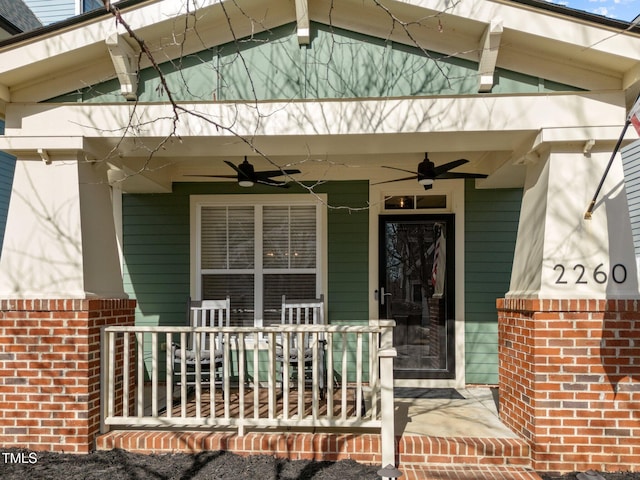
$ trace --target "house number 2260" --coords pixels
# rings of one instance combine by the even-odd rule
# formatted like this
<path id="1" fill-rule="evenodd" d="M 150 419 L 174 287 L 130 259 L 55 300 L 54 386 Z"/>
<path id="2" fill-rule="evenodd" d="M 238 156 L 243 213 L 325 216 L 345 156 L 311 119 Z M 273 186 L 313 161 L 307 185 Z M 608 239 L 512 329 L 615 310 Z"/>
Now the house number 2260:
<path id="1" fill-rule="evenodd" d="M 575 284 L 588 284 L 591 279 L 599 284 L 605 284 L 610 277 L 615 283 L 620 284 L 624 283 L 627 278 L 627 270 L 625 266 L 621 264 L 614 264 L 610 272 L 607 272 L 602 262 L 592 271 L 581 264 L 577 264 L 573 266 L 574 275 L 566 274 L 566 269 L 564 264 L 556 264 L 553 269 L 558 272 L 558 276 L 555 282 L 557 284 L 567 284 L 569 283 L 566 277 L 570 276 L 572 280 L 575 280 Z"/>

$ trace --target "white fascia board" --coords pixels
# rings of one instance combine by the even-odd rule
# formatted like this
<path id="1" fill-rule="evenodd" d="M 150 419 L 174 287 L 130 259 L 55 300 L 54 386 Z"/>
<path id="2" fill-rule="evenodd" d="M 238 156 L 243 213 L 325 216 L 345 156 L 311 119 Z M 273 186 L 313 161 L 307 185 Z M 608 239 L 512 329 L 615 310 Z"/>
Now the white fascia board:
<path id="1" fill-rule="evenodd" d="M 429 97 L 360 101 L 288 102 L 271 102 L 257 105 L 209 103 L 205 104 L 179 104 L 183 111 L 176 126 L 173 120 L 174 112 L 169 104 L 110 104 L 106 105 L 86 104 L 12 104 L 7 107 L 7 136 L 23 135 L 47 137 L 61 135 L 100 138 L 120 138 L 122 128 L 130 127 L 131 117 L 145 127 L 136 133 L 137 138 L 165 137 L 173 133 L 182 137 L 210 137 L 301 135 L 307 136 L 332 135 L 463 132 L 537 131 L 544 128 L 606 126 L 622 124 L 627 116 L 623 92 L 607 92 L 601 93 L 579 92 L 571 94 L 547 94 L 512 96 Z M 190 110 L 198 115 L 189 115 Z"/>
<path id="2" fill-rule="evenodd" d="M 34 158 L 40 158 L 39 150 L 45 151 L 51 154 L 57 151 L 63 152 L 80 151 L 84 149 L 84 138 L 75 136 L 22 136 L 0 135 L 0 150 L 16 156 L 31 156 Z"/>
<path id="3" fill-rule="evenodd" d="M 78 25 L 61 32 L 56 31 L 48 35 L 42 35 L 18 45 L 12 45 L 0 51 L 0 64 L 5 72 L 30 65 L 36 62 L 43 61 L 88 47 L 98 45 L 103 46 L 106 38 L 112 33 L 115 20 L 113 16 L 104 16 L 99 19 Z M 124 10 L 121 14 L 124 21 L 137 33 L 147 41 L 152 40 L 144 33 L 147 29 L 156 36 L 163 36 L 162 28 L 169 38 L 175 31 L 175 26 L 187 15 L 193 15 L 194 21 L 206 22 L 210 16 L 214 14 L 209 7 L 220 4 L 221 0 L 199 0 L 197 12 L 193 13 L 193 7 L 186 9 L 192 2 L 174 1 L 158 1 Z M 268 11 L 270 2 L 266 2 L 261 11 Z M 238 16 L 239 12 L 235 10 L 231 13 Z M 246 22 L 250 23 L 251 18 L 245 18 Z"/>
<path id="4" fill-rule="evenodd" d="M 569 44 L 575 45 L 581 48 L 640 60 L 640 36 L 619 31 L 607 26 L 600 25 L 523 5 L 509 5 L 496 1 L 483 0 L 470 2 L 457 2 L 445 11 L 450 14 L 473 19 L 489 24 L 493 19 L 498 18 L 502 20 L 505 31 L 509 30 Z M 426 8 L 434 9 L 433 2 L 429 0 L 412 0 L 412 4 Z M 441 9 L 445 10 L 445 2 L 441 1 L 442 5 Z M 524 9 L 528 14 L 522 14 Z"/>
<path id="5" fill-rule="evenodd" d="M 498 66 L 529 75 L 570 85 L 590 91 L 622 90 L 623 86 L 620 76 L 593 67 L 586 64 L 564 62 L 559 59 L 546 57 L 530 51 L 524 57 L 521 51 L 513 48 L 507 44 L 503 44 L 500 49 L 500 54 Z"/>
<path id="6" fill-rule="evenodd" d="M 560 127 L 542 129 L 534 142 L 532 150 L 536 150 L 543 146 L 551 144 L 570 143 L 583 143 L 593 139 L 596 143 L 601 142 L 611 143 L 618 140 L 622 132 L 624 121 L 618 125 L 602 126 L 592 126 L 564 128 Z M 627 129 L 623 140 L 629 142 L 637 140 L 638 136 L 636 132 L 632 129 Z M 595 146 L 591 145 L 589 151 Z"/>
<path id="7" fill-rule="evenodd" d="M 523 142 L 504 163 L 505 166 L 514 165 L 524 165 L 538 162 L 547 150 L 553 150 L 555 146 L 561 145 L 564 150 L 569 145 L 573 145 L 571 151 L 581 151 L 585 155 L 589 155 L 595 148 L 609 150 L 617 142 L 622 132 L 624 119 L 618 124 L 595 126 L 553 127 L 543 128 L 538 131 L 533 139 Z M 638 136 L 633 129 L 628 129 L 623 139 L 623 146 L 637 140 Z"/>

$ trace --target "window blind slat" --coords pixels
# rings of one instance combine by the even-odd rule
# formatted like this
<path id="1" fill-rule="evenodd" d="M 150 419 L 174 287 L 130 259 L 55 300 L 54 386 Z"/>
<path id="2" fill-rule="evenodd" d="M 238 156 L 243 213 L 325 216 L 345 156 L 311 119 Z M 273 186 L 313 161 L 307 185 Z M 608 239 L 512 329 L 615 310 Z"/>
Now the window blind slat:
<path id="1" fill-rule="evenodd" d="M 306 299 L 316 297 L 317 273 L 316 269 L 317 241 L 316 221 L 317 209 L 316 205 L 256 205 L 228 206 L 203 205 L 200 210 L 200 250 L 201 254 L 200 265 L 202 270 L 224 270 L 224 272 L 201 274 L 202 299 L 217 299 L 229 296 L 231 300 L 231 324 L 235 326 L 253 326 L 256 319 L 263 319 L 264 325 L 279 323 L 282 295 L 292 299 Z M 262 228 L 262 244 L 255 249 L 255 231 Z M 262 269 L 255 267 L 256 254 L 262 257 Z M 261 311 L 256 311 L 256 294 L 261 295 L 258 299 L 263 306 Z M 262 215 L 256 216 L 256 208 L 262 209 Z M 262 218 L 262 225 L 256 225 L 256 218 Z M 305 269 L 305 273 L 294 272 L 295 269 Z M 262 285 L 261 291 L 256 291 L 256 285 Z"/>

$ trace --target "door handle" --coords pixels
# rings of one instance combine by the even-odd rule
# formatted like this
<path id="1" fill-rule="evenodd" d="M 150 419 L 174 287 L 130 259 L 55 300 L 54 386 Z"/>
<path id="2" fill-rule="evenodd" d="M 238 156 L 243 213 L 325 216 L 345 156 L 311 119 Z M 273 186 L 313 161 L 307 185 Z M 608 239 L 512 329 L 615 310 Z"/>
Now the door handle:
<path id="1" fill-rule="evenodd" d="M 384 287 L 380 287 L 380 303 L 381 305 L 385 305 L 385 298 L 386 296 L 390 296 L 393 294 L 389 293 L 385 293 L 385 291 Z"/>

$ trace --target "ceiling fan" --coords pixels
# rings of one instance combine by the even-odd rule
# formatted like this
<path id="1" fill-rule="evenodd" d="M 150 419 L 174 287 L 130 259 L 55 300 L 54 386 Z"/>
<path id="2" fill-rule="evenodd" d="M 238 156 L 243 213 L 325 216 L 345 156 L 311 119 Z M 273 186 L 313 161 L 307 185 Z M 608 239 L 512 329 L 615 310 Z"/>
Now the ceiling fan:
<path id="1" fill-rule="evenodd" d="M 419 184 L 423 185 L 425 190 L 432 189 L 434 180 L 439 179 L 481 178 L 485 178 L 489 175 L 471 173 L 453 172 L 449 171 L 470 161 L 464 159 L 460 159 L 436 167 L 434 163 L 429 160 L 427 152 L 425 155 L 425 159 L 418 165 L 417 172 L 389 166 L 382 166 L 385 168 L 401 171 L 413 174 L 412 176 L 391 180 L 375 183 L 371 185 L 375 185 L 403 181 L 413 179 L 417 179 Z"/>
<path id="2" fill-rule="evenodd" d="M 282 169 L 276 170 L 256 171 L 251 163 L 249 163 L 245 155 L 243 162 L 237 166 L 229 161 L 223 161 L 235 171 L 236 175 L 187 175 L 194 176 L 218 178 L 236 178 L 240 187 L 251 187 L 256 183 L 275 187 L 286 188 L 290 186 L 285 182 L 275 181 L 271 179 L 275 177 L 302 173 L 296 169 Z"/>

